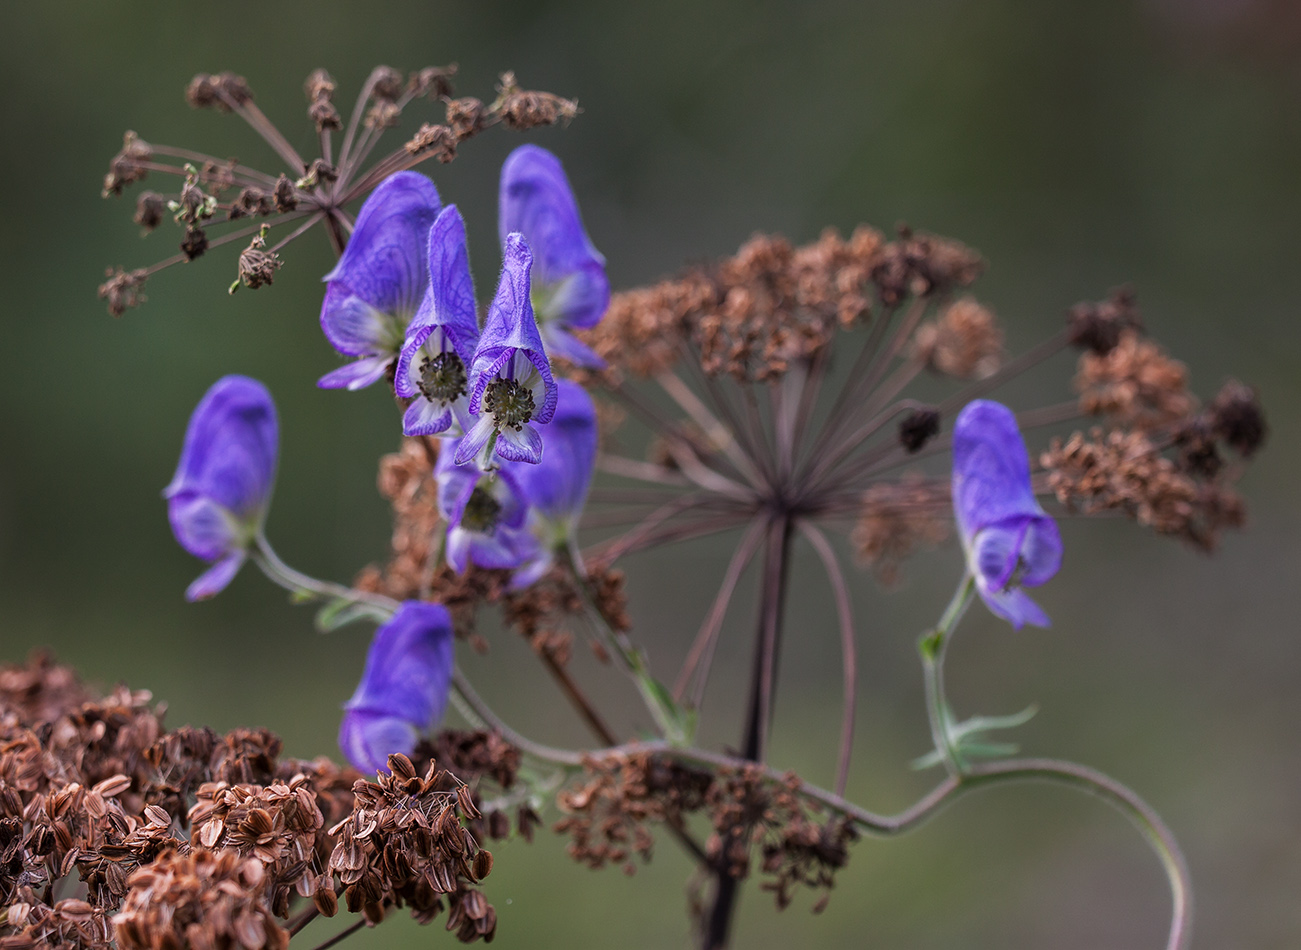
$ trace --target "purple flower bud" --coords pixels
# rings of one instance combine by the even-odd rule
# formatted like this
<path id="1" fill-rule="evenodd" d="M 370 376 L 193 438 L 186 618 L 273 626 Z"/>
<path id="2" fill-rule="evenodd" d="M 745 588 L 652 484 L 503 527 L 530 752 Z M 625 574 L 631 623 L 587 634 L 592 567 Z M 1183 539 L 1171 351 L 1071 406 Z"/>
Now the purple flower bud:
<path id="1" fill-rule="evenodd" d="M 440 513 L 448 525 L 446 556 L 448 562 L 456 571 L 464 571 L 470 562 L 487 569 L 514 569 L 535 555 L 537 544 L 525 526 L 527 507 L 514 476 L 503 470 L 486 477 L 473 465 L 456 464 L 456 442 L 441 449 L 434 471 L 438 492 L 438 505 Z"/>
<path id="2" fill-rule="evenodd" d="M 480 338 L 463 221 L 455 204 L 441 211 L 429 232 L 428 257 L 430 284 L 406 334 L 406 339 L 398 358 L 394 383 L 397 396 L 413 400 L 403 417 L 404 434 L 411 436 L 438 435 L 457 438 L 470 426 L 468 373 Z"/>
<path id="3" fill-rule="evenodd" d="M 987 400 L 970 402 L 958 416 L 954 427 L 952 492 L 956 517 L 971 574 L 975 577 L 978 592 L 990 610 L 1019 629 L 1026 623 L 1046 627 L 1050 618 L 1020 588 L 1041 585 L 1055 575 L 1061 565 L 1062 545 L 1058 527 L 1036 501 L 1031 485 L 1028 455 L 1013 414 L 1006 406 Z"/>
<path id="4" fill-rule="evenodd" d="M 227 586 L 246 558 L 246 551 L 261 529 L 274 482 L 278 449 L 278 427 L 274 403 L 265 387 L 254 379 L 233 375 L 222 378 L 209 389 L 190 418 L 178 467 L 170 484 L 164 490 L 171 525 L 177 541 L 190 553 L 214 564 L 188 587 L 186 597 L 191 601 L 212 597 Z"/>
<path id="5" fill-rule="evenodd" d="M 446 706 L 454 662 L 453 631 L 450 615 L 442 605 L 413 601 L 404 602 L 392 619 L 377 630 L 369 650 L 361 682 L 346 705 L 338 742 L 347 759 L 362 772 L 387 771 L 387 757 L 393 753 L 411 754 L 421 733 L 431 731 L 441 719 Z"/>
<path id="6" fill-rule="evenodd" d="M 499 232 L 503 243 L 511 232 L 522 233 L 536 256 L 533 278 L 533 294 L 543 339 L 550 355 L 561 355 L 579 365 L 600 369 L 605 365 L 597 354 L 569 334 L 569 328 L 589 328 L 598 323 L 608 308 L 610 293 L 604 257 L 594 248 L 583 227 L 576 200 L 560 162 L 554 154 L 533 144 L 515 148 L 502 167 L 499 200 Z"/>
<path id="7" fill-rule="evenodd" d="M 336 267 L 322 279 L 328 284 L 321 312 L 321 326 L 328 340 L 339 353 L 360 358 L 320 378 L 319 387 L 360 389 L 380 379 L 403 343 L 405 330 L 425 294 L 429 279 L 427 252 L 429 231 L 442 206 L 433 182 L 419 173 L 407 171 L 392 175 L 375 188 L 361 207 L 353 233 Z"/>
<path id="8" fill-rule="evenodd" d="M 529 246 L 521 234 L 508 235 L 503 251 L 504 261 L 498 288 L 488 314 L 471 369 L 471 392 L 468 409 L 480 417 L 457 446 L 456 463 L 464 465 L 474 459 L 481 469 L 488 470 L 495 455 L 503 460 L 536 463 L 542 458 L 542 438 L 533 423 L 547 423 L 556 411 L 557 388 L 536 324 L 530 298 L 530 270 L 533 259 Z"/>

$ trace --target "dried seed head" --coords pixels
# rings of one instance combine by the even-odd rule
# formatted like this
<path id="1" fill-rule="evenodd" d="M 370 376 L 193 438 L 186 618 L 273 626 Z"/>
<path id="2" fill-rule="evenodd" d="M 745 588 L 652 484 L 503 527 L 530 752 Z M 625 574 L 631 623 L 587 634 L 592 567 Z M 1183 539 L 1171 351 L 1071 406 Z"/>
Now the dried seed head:
<path id="1" fill-rule="evenodd" d="M 283 264 L 275 252 L 265 250 L 265 239 L 262 234 L 254 237 L 248 248 L 241 252 L 238 265 L 238 280 L 250 289 L 256 289 L 264 285 L 269 285 L 273 283 L 275 272 Z M 230 290 L 234 293 L 234 284 Z"/>
<path id="2" fill-rule="evenodd" d="M 156 192 L 150 191 L 144 191 L 138 197 L 134 220 L 139 225 L 146 231 L 152 231 L 161 223 L 166 207 L 163 196 Z"/>
<path id="3" fill-rule="evenodd" d="M 1075 385 L 1080 394 L 1080 410 L 1087 415 L 1105 415 L 1115 422 L 1147 430 L 1169 426 L 1187 418 L 1195 408 L 1196 402 L 1187 389 L 1187 371 L 1183 364 L 1170 358 L 1157 343 L 1140 338 L 1134 329 L 1123 330 L 1117 344 L 1103 356 L 1088 350 L 1081 354 Z"/>
<path id="4" fill-rule="evenodd" d="M 304 84 L 304 93 L 309 103 L 319 100 L 329 101 L 333 97 L 336 87 L 335 81 L 325 69 L 319 68 L 309 74 Z"/>
<path id="5" fill-rule="evenodd" d="M 372 84 L 371 91 L 372 100 L 395 101 L 401 96 L 404 88 L 403 77 L 397 70 L 385 65 L 379 65 L 372 71 L 370 79 Z"/>
<path id="6" fill-rule="evenodd" d="M 107 280 L 99 286 L 97 293 L 98 297 L 107 301 L 109 313 L 118 318 L 129 308 L 142 304 L 146 299 L 142 292 L 148 273 L 144 268 L 128 272 L 120 268 L 110 268 L 106 270 Z"/>
<path id="7" fill-rule="evenodd" d="M 230 72 L 223 72 L 217 75 L 200 73 L 193 78 L 186 91 L 186 99 L 192 108 L 215 108 L 222 112 L 230 112 L 233 108 L 242 106 L 252 101 L 253 96 L 245 78 Z"/>
<path id="8" fill-rule="evenodd" d="M 244 217 L 261 216 L 269 216 L 277 211 L 276 200 L 271 194 L 261 189 L 250 186 L 241 190 L 233 202 L 228 214 L 229 219 L 233 220 Z"/>
<path id="9" fill-rule="evenodd" d="M 519 88 L 513 71 L 501 74 L 498 90 L 499 95 L 491 110 L 508 126 L 517 130 L 570 122 L 580 111 L 577 102 L 547 92 L 523 90 Z"/>
<path id="10" fill-rule="evenodd" d="M 124 188 L 147 177 L 148 171 L 143 165 L 152 159 L 152 151 L 149 145 L 138 137 L 133 131 L 128 131 L 124 134 L 123 147 L 110 162 L 110 172 L 105 176 L 102 197 L 121 195 Z"/>
<path id="11" fill-rule="evenodd" d="M 919 550 L 936 547 L 949 537 L 951 521 L 947 485 L 907 476 L 902 482 L 874 485 L 864 493 L 859 517 L 851 534 L 851 540 L 860 563 L 871 568 L 878 580 L 887 587 L 898 583 L 902 563 Z"/>
<path id="12" fill-rule="evenodd" d="M 941 416 L 937 409 L 929 408 L 914 409 L 900 421 L 898 428 L 899 442 L 910 455 L 918 451 L 940 432 L 941 424 Z"/>
<path id="13" fill-rule="evenodd" d="M 446 123 L 458 142 L 468 138 L 482 129 L 486 114 L 486 109 L 482 100 L 472 97 L 448 99 L 446 103 Z"/>
<path id="14" fill-rule="evenodd" d="M 984 263 L 979 254 L 956 241 L 932 235 L 914 232 L 906 226 L 900 226 L 898 240 L 881 247 L 873 262 L 871 276 L 884 305 L 895 306 L 911 295 L 921 296 L 939 294 L 971 285 L 983 269 Z"/>
<path id="15" fill-rule="evenodd" d="M 294 183 L 283 172 L 277 179 L 273 192 L 276 210 L 283 214 L 292 211 L 298 206 L 298 199 Z"/>
<path id="16" fill-rule="evenodd" d="M 187 225 L 185 236 L 180 245 L 180 249 L 187 259 L 191 261 L 202 255 L 207 250 L 208 242 L 206 234 L 202 228 Z"/>
<path id="17" fill-rule="evenodd" d="M 447 125 L 424 123 L 409 141 L 405 143 L 404 148 L 410 155 L 417 155 L 432 151 L 437 159 L 443 163 L 450 162 L 455 156 L 458 137 Z"/>
<path id="18" fill-rule="evenodd" d="M 1104 356 L 1117 346 L 1126 331 L 1142 331 L 1142 324 L 1136 302 L 1136 295 L 1131 287 L 1123 287 L 1113 290 L 1106 300 L 1098 302 L 1083 302 L 1069 309 L 1067 319 L 1070 342 L 1075 346 L 1087 349 L 1100 356 Z"/>
<path id="19" fill-rule="evenodd" d="M 961 379 L 984 378 L 997 370 L 1001 360 L 1003 337 L 992 312 L 969 296 L 956 301 L 945 308 L 937 319 L 920 327 L 914 339 L 914 355 L 935 371 Z"/>
<path id="20" fill-rule="evenodd" d="M 1215 433 L 1245 458 L 1253 455 L 1267 437 L 1268 428 L 1258 395 L 1253 388 L 1236 380 L 1228 380 L 1208 407 L 1209 422 Z"/>
<path id="21" fill-rule="evenodd" d="M 438 99 L 452 95 L 451 78 L 456 75 L 458 67 L 455 63 L 445 67 L 426 67 L 412 72 L 408 78 L 407 88 L 413 96 Z"/>

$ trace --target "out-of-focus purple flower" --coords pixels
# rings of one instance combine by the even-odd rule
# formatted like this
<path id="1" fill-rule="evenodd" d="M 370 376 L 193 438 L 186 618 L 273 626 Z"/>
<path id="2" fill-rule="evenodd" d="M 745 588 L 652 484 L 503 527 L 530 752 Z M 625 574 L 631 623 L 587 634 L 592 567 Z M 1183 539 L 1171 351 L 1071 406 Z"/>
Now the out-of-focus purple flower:
<path id="1" fill-rule="evenodd" d="M 489 469 L 495 455 L 506 461 L 537 463 L 542 457 L 542 437 L 533 423 L 548 423 L 554 414 L 557 396 L 556 384 L 538 331 L 530 298 L 530 270 L 533 258 L 526 240 L 519 234 L 508 234 L 503 250 L 503 270 L 472 364 L 469 410 L 480 417 L 460 442 L 455 455 L 458 465 L 474 461 L 483 470 Z"/>
<path id="2" fill-rule="evenodd" d="M 480 338 L 463 221 L 456 205 L 449 205 L 440 212 L 429 233 L 428 250 L 429 287 L 406 333 L 406 338 L 399 355 L 394 382 L 397 395 L 413 400 L 403 417 L 404 434 L 411 436 L 460 436 L 470 424 L 468 373 Z"/>
<path id="3" fill-rule="evenodd" d="M 428 233 L 442 205 L 435 186 L 428 178 L 411 170 L 394 174 L 374 189 L 360 209 L 354 230 L 336 267 L 322 279 L 328 284 L 321 311 L 321 326 L 329 342 L 342 354 L 359 358 L 321 378 L 318 385 L 324 388 L 362 389 L 381 378 L 403 343 L 405 331 L 428 287 Z"/>
<path id="4" fill-rule="evenodd" d="M 547 448 L 539 464 L 506 463 L 503 467 L 514 479 L 529 509 L 527 523 L 538 544 L 537 552 L 530 562 L 518 570 L 512 580 L 513 587 L 525 587 L 544 575 L 553 563 L 556 549 L 570 541 L 585 503 L 595 464 L 599 436 L 595 408 L 590 397 L 581 385 L 561 378 L 558 382 L 557 408 L 551 422 L 539 426 Z"/>
<path id="5" fill-rule="evenodd" d="M 1061 565 L 1062 545 L 1057 525 L 1040 507 L 1031 488 L 1028 454 L 1011 409 L 993 401 L 979 400 L 969 403 L 958 416 L 954 427 L 952 492 L 956 517 L 971 574 L 975 577 L 978 592 L 990 610 L 1019 629 L 1026 623 L 1046 627 L 1051 623 L 1045 613 L 1021 588 L 1041 585 L 1055 575 Z"/>
<path id="6" fill-rule="evenodd" d="M 515 569 L 535 555 L 537 544 L 525 526 L 527 506 L 514 476 L 502 469 L 486 477 L 474 465 L 456 464 L 455 444 L 443 446 L 439 454 L 434 473 L 438 491 L 438 505 L 440 513 L 448 525 L 445 555 L 449 564 L 457 571 L 464 571 L 470 563 L 489 569 Z"/>
<path id="7" fill-rule="evenodd" d="M 347 759 L 362 772 L 387 771 L 387 757 L 393 753 L 411 754 L 421 733 L 434 729 L 445 710 L 454 663 L 453 628 L 449 613 L 442 605 L 415 601 L 404 602 L 390 621 L 378 629 L 371 644 L 360 684 L 346 705 L 338 742 Z"/>
<path id="8" fill-rule="evenodd" d="M 246 551 L 261 530 L 274 482 L 278 450 L 278 428 L 275 406 L 269 393 L 261 383 L 248 377 L 231 375 L 221 379 L 209 389 L 190 417 L 178 468 L 162 495 L 167 499 L 169 519 L 177 541 L 192 554 L 214 564 L 188 587 L 186 597 L 191 601 L 208 598 L 226 588 L 246 558 Z"/>
<path id="9" fill-rule="evenodd" d="M 499 233 L 503 243 L 511 232 L 522 233 L 535 253 L 532 293 L 542 337 L 551 356 L 560 355 L 583 367 L 602 368 L 604 363 L 598 355 L 567 332 L 572 328 L 590 328 L 600 320 L 608 308 L 610 293 L 604 257 L 594 248 L 583 227 L 576 200 L 558 157 L 537 145 L 524 145 L 514 150 L 503 165 L 499 192 Z"/>

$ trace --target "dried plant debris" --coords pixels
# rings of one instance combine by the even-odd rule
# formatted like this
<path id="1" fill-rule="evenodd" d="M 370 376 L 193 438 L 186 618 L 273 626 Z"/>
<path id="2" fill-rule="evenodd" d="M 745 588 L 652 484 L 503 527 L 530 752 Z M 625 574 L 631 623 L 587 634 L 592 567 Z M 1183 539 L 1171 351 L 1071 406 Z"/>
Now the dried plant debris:
<path id="1" fill-rule="evenodd" d="M 429 922 L 446 909 L 448 927 L 464 942 L 493 936 L 496 914 L 476 886 L 491 870 L 491 855 L 477 844 L 490 829 L 468 785 L 427 756 L 422 777 L 404 757 L 390 759 L 391 774 L 373 783 L 324 759 L 308 761 L 282 757 L 279 737 L 265 730 L 237 730 L 226 735 L 188 726 L 169 732 L 149 693 L 121 688 L 98 700 L 70 670 L 37 653 L 24 666 L 0 666 L 0 949 L 33 948 L 283 948 L 289 940 L 289 916 L 305 900 L 325 917 L 336 914 L 340 901 L 374 925 L 393 907 L 409 907 L 420 922 Z M 508 787 L 516 781 L 520 752 L 493 733 L 445 734 L 435 737 L 432 752 L 461 766 L 476 782 Z"/>

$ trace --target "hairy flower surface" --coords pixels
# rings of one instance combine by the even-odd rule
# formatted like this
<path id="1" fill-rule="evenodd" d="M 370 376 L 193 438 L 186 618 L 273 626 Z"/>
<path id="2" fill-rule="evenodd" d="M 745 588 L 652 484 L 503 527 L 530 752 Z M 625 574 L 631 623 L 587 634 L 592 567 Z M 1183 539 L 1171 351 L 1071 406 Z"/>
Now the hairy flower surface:
<path id="1" fill-rule="evenodd" d="M 569 333 L 570 328 L 588 329 L 598 323 L 608 308 L 611 294 L 603 256 L 594 248 L 583 227 L 577 202 L 559 159 L 553 153 L 535 145 L 523 145 L 513 151 L 502 166 L 499 197 L 499 233 L 503 244 L 511 233 L 521 233 L 535 254 L 532 293 L 543 340 L 551 356 L 562 356 L 580 366 L 601 369 L 605 361 Z"/>
<path id="2" fill-rule="evenodd" d="M 1049 626 L 1049 617 L 1020 588 L 1043 584 L 1058 572 L 1063 547 L 1056 524 L 1037 502 L 1031 486 L 1028 453 L 1010 408 L 986 399 L 970 402 L 956 418 L 953 442 L 953 498 L 956 517 L 968 563 L 980 595 L 991 611 L 1018 629 L 1024 625 Z"/>
<path id="3" fill-rule="evenodd" d="M 191 416 L 176 474 L 164 491 L 172 529 L 179 543 L 192 554 L 214 564 L 188 587 L 186 597 L 191 601 L 211 597 L 227 586 L 246 558 L 246 550 L 261 528 L 272 491 L 278 455 L 278 426 L 274 403 L 264 385 L 252 378 L 231 375 L 221 379 L 209 389 Z"/>
<path id="4" fill-rule="evenodd" d="M 462 573 L 470 564 L 489 569 L 515 569 L 535 555 L 536 543 L 526 528 L 527 504 L 512 473 L 503 470 L 486 477 L 474 466 L 458 464 L 455 443 L 451 450 L 440 452 L 434 473 L 438 489 L 439 512 L 447 524 L 446 561 L 455 570 Z"/>
<path id="5" fill-rule="evenodd" d="M 429 287 L 409 328 L 398 359 L 394 385 L 397 396 L 413 400 L 403 418 L 404 434 L 413 436 L 428 435 L 460 436 L 469 425 L 469 369 L 480 338 L 463 219 L 454 204 L 442 209 L 429 233 L 428 250 Z"/>
<path id="6" fill-rule="evenodd" d="M 475 460 L 481 469 L 489 469 L 495 456 L 506 461 L 537 463 L 542 459 L 542 438 L 534 423 L 549 423 L 556 409 L 557 388 L 536 323 L 530 296 L 530 272 L 534 257 L 524 236 L 514 233 L 507 236 L 503 249 L 503 269 L 473 362 L 469 410 L 480 417 L 459 444 L 455 456 L 458 465 Z"/>
<path id="7" fill-rule="evenodd" d="M 339 736 L 339 745 L 351 763 L 363 772 L 387 771 L 387 756 L 397 753 L 411 754 L 420 735 L 433 729 L 445 711 L 454 661 L 452 620 L 446 609 L 439 604 L 406 601 L 392 619 L 378 629 L 371 644 L 360 684 L 346 706 Z"/>
<path id="8" fill-rule="evenodd" d="M 360 210 L 354 231 L 336 267 L 323 278 L 328 285 L 321 311 L 321 325 L 327 339 L 341 354 L 359 359 L 327 374 L 318 383 L 323 388 L 361 389 L 380 379 L 403 343 L 405 332 L 429 285 L 428 235 L 442 204 L 435 187 L 426 176 L 408 170 L 389 177 L 372 192 Z"/>

